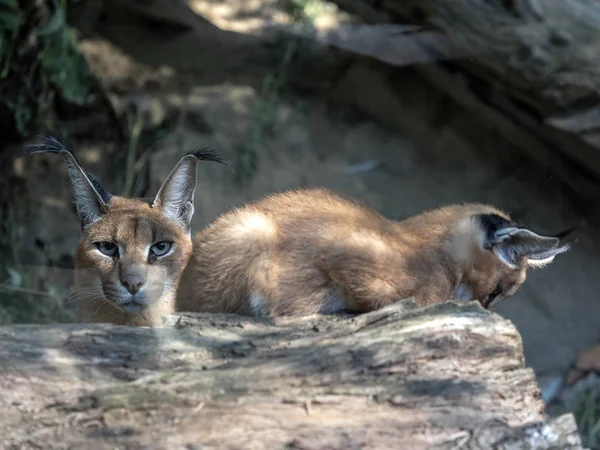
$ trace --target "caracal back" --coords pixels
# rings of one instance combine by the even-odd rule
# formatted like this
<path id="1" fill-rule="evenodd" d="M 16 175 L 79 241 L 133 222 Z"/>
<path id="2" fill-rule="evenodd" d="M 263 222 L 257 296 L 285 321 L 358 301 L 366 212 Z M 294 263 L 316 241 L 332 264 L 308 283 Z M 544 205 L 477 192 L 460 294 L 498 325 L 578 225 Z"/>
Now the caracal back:
<path id="1" fill-rule="evenodd" d="M 305 189 L 274 194 L 224 214 L 194 237 L 192 255 L 182 275 L 176 301 L 178 311 L 222 312 L 261 316 L 306 315 L 317 313 L 366 312 L 412 297 L 422 306 L 451 300 L 478 301 L 487 308 L 503 299 L 514 295 L 525 280 L 527 267 L 541 267 L 569 248 L 556 237 L 541 236 L 512 222 L 509 216 L 495 207 L 479 204 L 452 205 L 427 212 L 401 222 L 391 221 L 365 205 L 323 189 Z"/>

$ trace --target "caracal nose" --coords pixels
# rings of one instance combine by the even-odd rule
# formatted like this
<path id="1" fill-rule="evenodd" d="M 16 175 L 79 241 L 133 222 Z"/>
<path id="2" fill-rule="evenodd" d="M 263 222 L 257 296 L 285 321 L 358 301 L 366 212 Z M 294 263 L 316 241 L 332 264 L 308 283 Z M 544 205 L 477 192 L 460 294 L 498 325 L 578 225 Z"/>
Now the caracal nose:
<path id="1" fill-rule="evenodd" d="M 127 291 L 133 295 L 137 293 L 141 288 L 144 284 L 145 280 L 142 276 L 135 274 L 129 274 L 123 276 L 121 280 L 122 285 L 127 289 Z"/>

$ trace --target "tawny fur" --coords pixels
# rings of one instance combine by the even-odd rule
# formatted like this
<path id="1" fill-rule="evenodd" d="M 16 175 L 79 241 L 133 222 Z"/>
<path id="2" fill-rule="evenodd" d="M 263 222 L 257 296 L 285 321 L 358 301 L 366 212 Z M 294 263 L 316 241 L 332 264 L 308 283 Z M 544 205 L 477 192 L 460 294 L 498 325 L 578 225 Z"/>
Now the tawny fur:
<path id="1" fill-rule="evenodd" d="M 305 315 L 316 313 L 367 312 L 412 296 L 420 306 L 452 300 L 477 300 L 486 308 L 499 300 L 513 296 L 525 280 L 527 266 L 540 267 L 568 249 L 568 245 L 559 247 L 559 238 L 541 236 L 513 223 L 508 215 L 494 207 L 480 204 L 453 205 L 430 211 L 401 222 L 392 221 L 366 206 L 323 189 L 308 189 L 279 193 L 224 214 L 191 240 L 190 231 L 196 182 L 196 160 L 206 160 L 229 164 L 213 151 L 197 149 L 182 157 L 162 185 L 152 203 L 113 196 L 81 166 L 63 144 L 52 138 L 46 138 L 41 144 L 27 148 L 26 154 L 49 152 L 63 155 L 73 186 L 75 204 L 82 226 L 82 236 L 77 247 L 75 297 L 78 303 L 77 320 L 85 322 L 105 322 L 134 326 L 160 326 L 164 315 L 175 311 L 222 312 L 264 316 Z M 159 256 L 151 249 L 168 242 L 170 251 Z M 107 255 L 107 243 L 119 252 Z"/>
<path id="2" fill-rule="evenodd" d="M 163 316 L 174 311 L 174 301 L 180 275 L 191 253 L 190 225 L 194 210 L 193 202 L 196 183 L 196 163 L 200 160 L 212 161 L 230 165 L 211 149 L 196 149 L 181 158 L 161 186 L 154 199 L 148 202 L 115 196 L 111 194 L 83 168 L 61 141 L 48 136 L 38 144 L 27 147 L 23 154 L 53 153 L 63 156 L 73 187 L 73 196 L 76 210 L 80 220 L 82 233 L 76 252 L 75 285 L 72 296 L 77 303 L 76 320 L 84 322 L 105 322 L 122 325 L 137 326 L 152 326 L 161 325 Z"/>
<path id="3" fill-rule="evenodd" d="M 173 313 L 176 290 L 181 273 L 188 260 L 192 247 L 189 235 L 184 229 L 163 216 L 162 212 L 139 200 L 112 196 L 107 213 L 98 221 L 84 231 L 76 249 L 75 294 L 77 302 L 76 320 L 82 322 L 110 323 L 129 326 L 154 326 L 162 324 L 162 315 Z M 157 291 L 149 307 L 143 311 L 131 313 L 120 309 L 106 296 L 119 288 L 121 271 L 134 265 L 147 275 L 147 285 L 154 284 Z M 173 252 L 164 259 L 149 263 L 147 255 L 148 247 L 158 241 L 173 241 Z M 117 260 L 108 258 L 98 252 L 95 243 L 104 241 L 117 242 L 124 250 Z"/>
<path id="4" fill-rule="evenodd" d="M 513 296 L 526 278 L 527 258 L 520 258 L 517 267 L 508 267 L 492 251 L 484 248 L 486 232 L 476 217 L 480 214 L 496 214 L 510 224 L 510 217 L 499 209 L 481 204 L 453 205 L 430 211 L 401 222 L 392 221 L 366 206 L 323 189 L 306 189 L 275 194 L 224 214 L 194 237 L 192 255 L 181 277 L 175 308 L 180 311 L 219 312 L 272 316 L 329 313 L 340 311 L 367 312 L 412 296 L 420 306 L 456 299 L 478 300 L 487 308 L 493 299 L 490 295 L 500 286 L 500 299 Z"/>

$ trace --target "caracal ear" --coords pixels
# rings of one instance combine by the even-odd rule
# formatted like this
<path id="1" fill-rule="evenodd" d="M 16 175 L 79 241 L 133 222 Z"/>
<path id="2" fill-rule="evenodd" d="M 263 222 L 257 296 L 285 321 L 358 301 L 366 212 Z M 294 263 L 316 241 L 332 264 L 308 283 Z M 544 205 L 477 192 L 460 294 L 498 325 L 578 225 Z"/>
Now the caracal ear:
<path id="1" fill-rule="evenodd" d="M 563 253 L 569 250 L 570 244 L 559 245 L 561 240 L 559 237 L 547 236 L 542 236 L 524 228 L 516 227 L 505 227 L 495 232 L 493 236 L 491 244 L 492 250 L 504 264 L 512 268 L 516 268 L 519 262 L 523 257 L 527 258 L 528 265 L 534 267 L 539 267 L 544 266 L 552 262 L 556 255 Z"/>
<path id="2" fill-rule="evenodd" d="M 165 215 L 173 220 L 180 222 L 189 231 L 194 211 L 194 195 L 196 187 L 196 165 L 198 160 L 202 160 L 218 162 L 226 165 L 231 169 L 231 164 L 215 151 L 210 149 L 200 148 L 191 151 L 183 157 L 174 167 L 161 186 L 152 204 L 152 208 L 160 208 Z"/>
<path id="3" fill-rule="evenodd" d="M 80 165 L 72 153 L 67 150 L 64 144 L 54 137 L 45 137 L 37 144 L 27 146 L 24 150 L 21 156 L 40 153 L 53 153 L 60 154 L 65 160 L 73 189 L 74 201 L 81 225 L 83 229 L 100 218 L 108 209 L 107 205 L 112 196 L 107 190 L 103 188 L 95 178 Z"/>

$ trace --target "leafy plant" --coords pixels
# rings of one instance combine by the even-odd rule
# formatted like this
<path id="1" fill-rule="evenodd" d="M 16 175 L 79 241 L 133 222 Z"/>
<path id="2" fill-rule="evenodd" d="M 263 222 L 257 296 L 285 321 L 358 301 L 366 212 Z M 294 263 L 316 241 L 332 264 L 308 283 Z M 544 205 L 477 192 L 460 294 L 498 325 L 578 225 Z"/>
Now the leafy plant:
<path id="1" fill-rule="evenodd" d="M 78 52 L 75 32 L 67 25 L 66 0 L 0 0 L 0 109 L 3 132 L 11 137 L 26 137 L 51 125 L 58 100 L 77 105 L 85 104 L 88 98 L 87 79 L 89 74 L 86 62 Z M 62 307 L 62 298 L 53 289 L 53 285 L 45 286 L 43 282 L 46 278 L 42 272 L 38 278 L 28 274 L 19 257 L 21 249 L 19 233 L 20 225 L 27 220 L 26 207 L 10 196 L 2 196 L 0 207 L 0 250 L 5 257 L 0 260 L 0 323 L 17 322 L 67 320 L 70 314 Z M 10 174 L 10 168 L 0 166 L 0 177 Z M 7 203 L 9 197 L 12 201 Z"/>
<path id="2" fill-rule="evenodd" d="M 581 437 L 585 446 L 595 450 L 600 449 L 600 391 L 597 386 L 591 386 L 578 395 L 576 405 L 573 412 L 576 419 Z"/>
<path id="3" fill-rule="evenodd" d="M 241 184 L 251 179 L 258 166 L 258 149 L 264 145 L 265 140 L 271 137 L 276 133 L 277 109 L 288 85 L 290 68 L 293 61 L 301 61 L 304 55 L 309 54 L 313 43 L 306 39 L 290 36 L 284 36 L 275 51 L 280 52 L 280 63 L 263 80 L 259 99 L 252 106 L 251 112 L 252 118 L 249 134 L 248 141 L 237 149 L 236 162 L 236 181 Z M 306 28 L 305 32 L 310 33 L 314 31 L 314 22 L 324 9 L 324 2 L 320 0 L 282 0 L 281 5 L 295 23 Z"/>
<path id="4" fill-rule="evenodd" d="M 41 56 L 41 65 L 52 84 L 57 87 L 64 99 L 72 103 L 80 104 L 84 103 L 88 93 L 86 82 L 87 70 L 87 65 L 84 59 L 77 50 L 77 43 L 74 30 L 69 27 L 66 21 L 66 9 L 65 0 L 62 0 L 61 4 L 55 3 L 54 13 L 47 25 L 38 31 L 37 35 L 44 43 L 44 50 Z"/>
<path id="5" fill-rule="evenodd" d="M 23 22 L 17 0 L 0 0 L 0 61 L 2 61 L 2 70 L 0 73 L 0 78 L 5 78 L 8 74 L 10 66 L 10 62 L 15 46 L 16 38 Z"/>
<path id="6" fill-rule="evenodd" d="M 276 114 L 281 97 L 288 78 L 288 70 L 297 48 L 297 43 L 294 39 L 287 43 L 281 62 L 278 67 L 264 78 L 259 100 L 253 104 L 251 112 L 253 119 L 250 128 L 250 135 L 247 144 L 243 145 L 238 151 L 236 163 L 236 179 L 238 183 L 243 183 L 251 178 L 257 167 L 257 151 L 266 138 L 273 136 L 275 132 Z"/>
<path id="7" fill-rule="evenodd" d="M 21 136 L 26 137 L 30 134 L 32 126 L 44 121 L 57 95 L 67 102 L 81 105 L 86 101 L 88 94 L 86 80 L 88 73 L 86 61 L 78 52 L 75 32 L 67 25 L 66 0 L 54 0 L 44 3 L 28 1 L 20 3 L 16 0 L 0 0 L 0 79 L 3 85 L 0 91 L 0 100 L 12 111 L 17 131 Z"/>

